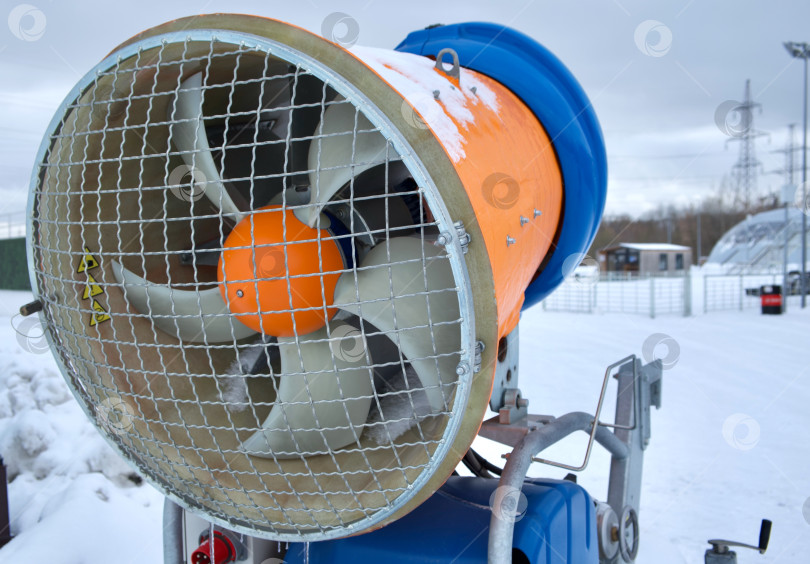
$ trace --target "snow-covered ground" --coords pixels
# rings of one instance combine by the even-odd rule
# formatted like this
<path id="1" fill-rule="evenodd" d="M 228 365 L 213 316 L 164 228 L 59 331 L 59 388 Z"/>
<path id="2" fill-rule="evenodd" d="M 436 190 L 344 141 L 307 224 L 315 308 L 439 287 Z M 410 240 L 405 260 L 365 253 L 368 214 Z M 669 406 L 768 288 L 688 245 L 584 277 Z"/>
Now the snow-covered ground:
<path id="1" fill-rule="evenodd" d="M 605 366 L 629 354 L 651 349 L 661 333 L 672 337 L 653 349 L 671 365 L 664 375 L 662 410 L 652 412 L 652 442 L 646 453 L 640 520 L 642 531 L 639 564 L 700 563 L 709 537 L 755 542 L 762 517 L 775 522 L 770 549 L 765 556 L 739 551 L 740 562 L 790 564 L 810 561 L 810 446 L 806 428 L 810 420 L 810 314 L 793 307 L 785 316 L 762 316 L 754 310 L 712 313 L 690 318 L 611 314 L 599 315 L 554 313 L 535 308 L 524 315 L 521 325 L 521 387 L 533 412 L 560 415 L 571 410 L 594 410 Z M 35 338 L 19 342 L 12 324 L 20 328 L 21 318 L 12 319 L 17 307 L 31 298 L 26 293 L 0 292 L 0 451 L 9 467 L 12 529 L 15 539 L 0 551 L 0 562 L 64 564 L 161 563 L 161 496 L 149 486 L 141 485 L 98 435 L 67 391 L 54 363 Z M 579 481 L 596 497 L 605 498 L 609 458 L 598 448 Z M 585 434 L 580 434 L 544 454 L 548 457 L 578 464 L 584 452 Z M 480 438 L 475 447 L 495 461 L 506 449 Z M 532 475 L 560 477 L 566 472 L 535 464 Z"/>
<path id="2" fill-rule="evenodd" d="M 37 327 L 15 314 L 19 307 L 32 299 L 29 293 L 0 291 L 0 452 L 8 468 L 11 528 L 14 539 L 0 550 L 0 562 L 27 564 L 95 564 L 162 563 L 162 496 L 149 485 L 137 485 L 139 478 L 107 444 L 87 419 L 70 393 Z M 18 337 L 15 327 L 30 338 Z"/>
<path id="3" fill-rule="evenodd" d="M 722 538 L 756 544 L 762 517 L 774 521 L 770 548 L 763 557 L 741 549 L 738 553 L 740 563 L 810 563 L 810 439 L 807 432 L 810 416 L 810 311 L 792 307 L 785 316 L 764 316 L 753 310 L 711 313 L 689 318 L 670 316 L 653 319 L 638 315 L 607 314 L 603 315 L 551 313 L 536 307 L 523 316 L 520 329 L 521 363 L 520 385 L 533 413 L 559 415 L 571 411 L 594 411 L 605 367 L 631 353 L 641 356 L 644 348 L 662 340 L 656 333 L 671 336 L 672 349 L 660 344 L 654 352 L 672 366 L 664 372 L 662 409 L 652 413 L 652 441 L 646 452 L 640 516 L 641 534 L 639 564 L 702 563 L 708 538 Z M 606 498 L 609 456 L 598 447 L 578 482 L 598 498 Z M 545 453 L 544 457 L 574 464 L 581 463 L 587 441 L 584 432 Z M 493 460 L 507 449 L 479 438 L 476 447 Z M 529 474 L 561 478 L 567 472 L 536 464 Z M 615 394 L 606 399 L 607 420 L 613 412 Z"/>

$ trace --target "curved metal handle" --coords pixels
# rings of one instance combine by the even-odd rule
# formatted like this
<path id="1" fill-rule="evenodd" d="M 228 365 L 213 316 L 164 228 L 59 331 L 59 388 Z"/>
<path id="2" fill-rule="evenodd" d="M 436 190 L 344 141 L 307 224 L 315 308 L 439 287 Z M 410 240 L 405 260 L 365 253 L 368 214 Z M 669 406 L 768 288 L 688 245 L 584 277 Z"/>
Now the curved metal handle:
<path id="1" fill-rule="evenodd" d="M 712 539 L 708 541 L 713 547 L 713 551 L 718 554 L 724 554 L 728 552 L 730 547 L 748 548 L 757 551 L 761 554 L 765 553 L 769 543 L 772 526 L 772 522 L 766 518 L 762 520 L 758 546 L 755 546 L 735 541 L 730 541 L 719 539 Z"/>
<path id="2" fill-rule="evenodd" d="M 459 58 L 457 52 L 450 48 L 445 48 L 437 53 L 436 59 L 435 68 L 452 78 L 460 81 L 460 67 Z M 449 70 L 445 66 L 443 60 L 445 54 L 450 54 L 452 58 L 452 66 Z"/>

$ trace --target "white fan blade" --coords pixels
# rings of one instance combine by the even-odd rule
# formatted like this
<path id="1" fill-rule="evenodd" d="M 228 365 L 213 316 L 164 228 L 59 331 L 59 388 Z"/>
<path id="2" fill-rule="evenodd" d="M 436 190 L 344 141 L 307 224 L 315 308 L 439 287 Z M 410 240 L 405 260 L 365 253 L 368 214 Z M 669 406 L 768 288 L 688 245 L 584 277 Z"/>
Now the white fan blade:
<path id="1" fill-rule="evenodd" d="M 122 285 L 126 300 L 141 314 L 149 315 L 156 327 L 184 342 L 197 342 L 217 343 L 238 340 L 257 333 L 238 321 L 238 317 L 231 315 L 218 287 L 202 291 L 173 289 L 169 286 L 151 283 L 132 272 L 116 261 L 111 261 L 112 271 L 117 282 Z"/>
<path id="2" fill-rule="evenodd" d="M 365 257 L 356 273 L 350 272 L 341 275 L 335 290 L 334 306 L 355 314 L 374 325 L 400 346 L 403 355 L 412 365 L 425 389 L 433 414 L 446 410 L 446 397 L 441 386 L 455 382 L 460 348 L 459 311 L 457 296 L 452 292 L 436 292 L 455 288 L 455 283 L 451 268 L 446 258 L 438 259 L 440 252 L 435 246 L 415 238 L 399 237 L 379 244 Z M 426 289 L 437 293 L 425 294 Z"/>
<path id="3" fill-rule="evenodd" d="M 347 324 L 331 323 L 331 341 L 326 341 L 329 337 L 325 328 L 297 337 L 283 337 L 278 339 L 281 359 L 281 372 L 278 396 L 260 431 L 255 433 L 243 443 L 244 450 L 249 454 L 261 457 L 284 459 L 330 452 L 356 442 L 368 417 L 373 394 L 372 369 L 367 364 L 364 340 L 357 330 Z M 340 353 L 340 337 L 357 339 L 362 345 L 356 346 L 348 355 Z"/>
<path id="4" fill-rule="evenodd" d="M 309 206 L 297 209 L 294 213 L 304 223 L 312 227 L 324 205 L 349 181 L 371 167 L 384 162 L 387 142 L 384 136 L 377 131 L 369 131 L 375 128 L 362 113 L 358 113 L 354 105 L 347 103 L 339 103 L 329 107 L 324 113 L 323 119 L 314 132 L 315 137 L 309 147 L 308 164 L 311 196 Z"/>
<path id="5" fill-rule="evenodd" d="M 175 116 L 169 115 L 169 119 L 178 121 L 172 124 L 172 139 L 178 150 L 182 152 L 181 157 L 192 173 L 193 182 L 202 189 L 206 197 L 219 209 L 237 222 L 241 221 L 245 216 L 237 207 L 226 190 L 212 156 L 203 121 L 202 73 L 196 73 L 184 81 L 180 86 L 176 103 Z"/>

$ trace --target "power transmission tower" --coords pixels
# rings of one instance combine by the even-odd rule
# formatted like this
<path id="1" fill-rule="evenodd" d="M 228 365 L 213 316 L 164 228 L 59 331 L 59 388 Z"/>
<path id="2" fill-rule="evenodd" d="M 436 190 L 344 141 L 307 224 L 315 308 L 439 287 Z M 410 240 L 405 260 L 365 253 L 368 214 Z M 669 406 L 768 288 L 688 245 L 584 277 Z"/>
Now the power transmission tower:
<path id="1" fill-rule="evenodd" d="M 795 188 L 794 182 L 795 166 L 795 161 L 794 154 L 801 150 L 801 146 L 795 144 L 795 128 L 796 124 L 789 124 L 788 140 L 785 148 L 771 151 L 775 153 L 783 153 L 785 156 L 785 163 L 784 168 L 775 170 L 772 172 L 784 176 L 785 180 L 787 186 Z M 787 200 L 793 201 L 793 194 L 782 194 L 783 203 Z"/>
<path id="2" fill-rule="evenodd" d="M 756 159 L 755 144 L 755 139 L 768 134 L 754 129 L 753 109 L 757 108 L 761 109 L 761 104 L 755 102 L 751 99 L 750 88 L 750 79 L 746 79 L 743 102 L 735 108 L 741 119 L 739 133 L 730 140 L 740 142 L 739 155 L 737 162 L 732 167 L 732 177 L 734 181 L 734 203 L 735 207 L 741 206 L 747 212 L 751 209 L 752 197 L 757 195 L 757 171 L 763 165 Z"/>

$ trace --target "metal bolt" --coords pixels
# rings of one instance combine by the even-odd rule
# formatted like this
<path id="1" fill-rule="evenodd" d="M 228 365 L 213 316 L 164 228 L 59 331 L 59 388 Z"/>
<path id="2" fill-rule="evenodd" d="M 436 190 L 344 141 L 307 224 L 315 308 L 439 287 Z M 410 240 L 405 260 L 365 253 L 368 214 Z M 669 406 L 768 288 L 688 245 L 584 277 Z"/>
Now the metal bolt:
<path id="1" fill-rule="evenodd" d="M 527 218 L 521 215 L 520 218 L 520 223 L 521 227 L 528 223 L 530 220 Z"/>
<path id="2" fill-rule="evenodd" d="M 433 94 L 434 99 L 438 100 L 440 97 L 440 92 L 439 90 L 435 90 L 434 89 Z"/>
<path id="3" fill-rule="evenodd" d="M 510 246 L 516 242 L 516 240 L 510 236 L 508 235 L 507 234 L 506 244 L 507 242 L 507 247 Z"/>
<path id="4" fill-rule="evenodd" d="M 236 293 L 237 297 L 241 298 L 245 295 L 244 294 L 243 290 L 240 289 L 236 291 Z"/>
<path id="5" fill-rule="evenodd" d="M 469 367 L 467 363 L 466 362 L 462 362 L 457 365 L 456 370 L 456 374 L 459 376 L 463 376 L 469 372 Z"/>
<path id="6" fill-rule="evenodd" d="M 450 237 L 449 235 L 445 233 L 441 233 L 438 237 L 435 243 L 436 246 L 446 246 L 450 241 Z"/>
<path id="7" fill-rule="evenodd" d="M 529 402 L 530 401 L 526 398 L 518 397 L 516 402 L 516 406 L 519 408 L 523 408 L 528 406 Z"/>
<path id="8" fill-rule="evenodd" d="M 542 211 L 535 209 L 533 210 L 534 218 L 536 218 L 541 215 L 542 215 Z"/>

